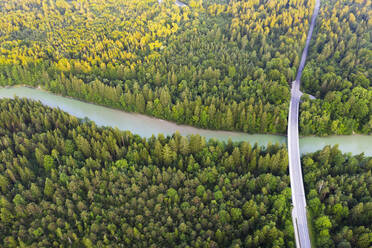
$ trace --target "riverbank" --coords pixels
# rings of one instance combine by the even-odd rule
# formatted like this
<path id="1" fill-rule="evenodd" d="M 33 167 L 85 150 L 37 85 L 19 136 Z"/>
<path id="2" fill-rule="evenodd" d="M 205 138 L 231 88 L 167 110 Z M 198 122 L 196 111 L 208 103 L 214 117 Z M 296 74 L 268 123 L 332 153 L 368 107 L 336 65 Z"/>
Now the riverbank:
<path id="1" fill-rule="evenodd" d="M 14 87 L 6 87 L 0 88 L 0 97 L 13 98 L 15 95 L 19 97 L 24 97 L 40 101 L 44 104 L 50 107 L 58 108 L 75 116 L 82 119 L 86 117 L 101 126 L 117 127 L 121 130 L 128 130 L 135 134 L 148 138 L 161 133 L 165 135 L 171 135 L 178 131 L 182 135 L 198 134 L 208 139 L 215 139 L 226 142 L 230 139 L 234 142 L 248 141 L 253 144 L 256 143 L 260 146 L 267 146 L 269 143 L 276 144 L 287 145 L 286 135 L 256 134 L 250 134 L 239 132 L 203 129 L 185 125 L 179 125 L 173 122 L 168 121 L 136 113 L 131 113 L 75 99 L 71 97 L 67 97 L 51 93 L 41 87 L 34 88 L 34 87 L 18 85 Z M 339 144 L 340 150 L 354 154 L 358 154 L 364 151 L 366 155 L 372 156 L 372 152 L 368 148 L 372 141 L 372 136 L 364 135 L 345 135 L 343 136 L 333 136 L 323 137 L 309 136 L 300 138 L 300 149 L 302 154 L 316 151 L 321 149 L 327 145 L 334 145 Z"/>
<path id="2" fill-rule="evenodd" d="M 42 91 L 56 96 L 60 96 L 66 98 L 71 99 L 85 103 L 92 104 L 98 106 L 100 106 L 114 110 L 117 110 L 124 113 L 127 113 L 135 115 L 144 116 L 154 120 L 159 120 L 169 122 L 179 126 L 183 126 L 192 127 L 201 130 L 218 131 L 229 132 L 245 134 L 254 135 L 273 135 L 278 136 L 287 137 L 285 133 L 251 133 L 247 132 L 247 133 L 240 131 L 237 130 L 215 129 L 212 128 L 208 129 L 197 126 L 192 126 L 194 125 L 187 124 L 166 119 L 162 119 L 154 116 L 143 113 L 134 112 L 128 111 L 110 106 L 93 102 L 89 101 L 79 98 L 72 97 L 68 95 L 65 95 L 53 92 L 48 90 L 43 87 L 43 85 L 39 85 L 36 87 L 30 86 L 32 85 L 22 84 L 15 84 L 17 85 L 7 86 L 3 87 L 9 89 L 9 88 L 24 87 L 28 88 Z M 1 90 L 2 86 L 0 89 Z"/>
<path id="3" fill-rule="evenodd" d="M 191 127 L 202 130 L 219 131 L 237 133 L 253 135 L 272 135 L 284 137 L 288 137 L 286 133 L 246 133 L 239 131 L 228 130 L 222 129 L 208 129 L 177 122 L 170 120 L 163 119 L 155 117 L 154 116 L 141 113 L 122 110 L 122 109 L 109 106 L 102 104 L 96 103 L 79 98 L 72 97 L 68 95 L 59 94 L 48 90 L 43 87 L 43 85 L 37 85 L 36 87 L 26 84 L 16 84 L 14 85 L 0 86 L 0 90 L 3 88 L 7 89 L 24 87 L 26 88 L 38 90 L 50 94 L 74 100 L 85 103 L 103 107 L 118 111 L 135 115 L 144 116 L 154 120 L 159 120 L 169 122 L 179 126 Z M 363 136 L 371 136 L 367 134 L 353 132 L 353 134 L 329 135 L 322 136 L 312 135 L 299 135 L 299 139 L 306 138 L 317 138 L 338 137 L 343 137 L 356 136 L 354 137 Z"/>

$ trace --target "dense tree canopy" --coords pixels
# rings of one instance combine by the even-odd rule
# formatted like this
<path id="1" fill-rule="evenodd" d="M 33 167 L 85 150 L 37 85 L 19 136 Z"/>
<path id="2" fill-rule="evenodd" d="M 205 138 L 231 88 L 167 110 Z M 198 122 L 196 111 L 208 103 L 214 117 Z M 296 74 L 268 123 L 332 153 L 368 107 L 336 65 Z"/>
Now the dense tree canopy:
<path id="1" fill-rule="evenodd" d="M 160 3 L 156 0 L 82 1 L 0 0 L 0 85 L 28 84 L 34 86 L 41 85 L 50 91 L 129 111 L 134 111 L 182 123 L 206 128 L 236 130 L 252 133 L 286 133 L 289 95 L 289 83 L 293 80 L 306 37 L 308 25 L 315 1 L 293 0 L 272 1 L 260 0 L 248 1 L 226 0 L 187 0 L 188 7 L 179 7 L 171 0 L 165 0 Z M 316 96 L 318 100 L 306 101 L 301 110 L 300 132 L 305 135 L 314 134 L 318 135 L 362 133 L 370 133 L 372 129 L 371 76 L 371 2 L 362 0 L 323 1 L 310 48 L 309 60 L 304 70 L 302 81 L 303 91 Z"/>
<path id="2" fill-rule="evenodd" d="M 50 109 L 37 102 L 17 99 L 0 101 L 0 247 L 7 247 L 241 247 L 294 247 L 287 151 L 283 146 L 269 145 L 265 148 L 245 143 L 208 141 L 196 135 L 183 137 L 178 134 L 145 138 L 115 129 L 98 127 L 88 120 L 80 120 L 57 109 Z M 112 107 L 206 128 L 236 130 L 253 133 L 286 133 L 290 85 L 296 73 L 315 1 L 295 0 L 183 0 L 188 5 L 180 8 L 171 0 L 71 0 L 0 0 L 0 86 L 23 84 L 42 87 L 56 93 Z M 302 76 L 302 91 L 314 95 L 317 99 L 312 101 L 305 95 L 301 104 L 300 131 L 305 135 L 372 133 L 372 20 L 371 0 L 323 0 L 313 39 L 310 46 L 309 59 Z M 303 156 L 302 161 L 307 200 L 317 247 L 370 247 L 372 241 L 371 158 L 343 154 L 335 147 L 326 147 L 321 151 Z"/>
<path id="3" fill-rule="evenodd" d="M 288 173 L 288 157 L 286 149 L 277 145 L 269 145 L 265 148 L 245 143 L 223 143 L 212 140 L 207 141 L 199 136 L 182 137 L 178 133 L 168 137 L 161 135 L 147 139 L 111 128 L 100 128 L 88 120 L 80 120 L 57 109 L 50 109 L 37 102 L 17 99 L 0 101 L 0 233 L 2 238 L 0 246 L 5 247 L 29 246 L 34 247 L 70 246 L 75 247 L 109 246 L 178 247 L 294 247 L 293 230 L 291 219 L 291 196 Z M 371 236 L 371 208 L 372 158 L 343 154 L 335 147 L 325 147 L 322 151 L 305 155 L 302 159 L 307 200 L 317 247 L 369 247 Z"/>
<path id="4" fill-rule="evenodd" d="M 224 1 L 211 0 L 203 1 L 188 1 L 189 7 L 179 7 L 172 1 L 164 1 L 159 5 L 157 0 L 84 1 L 80 0 L 66 1 L 61 0 L 39 1 L 35 0 L 9 1 L 0 0 L 0 81 L 0 85 L 24 84 L 41 85 L 54 92 L 130 111 L 134 111 L 197 126 L 217 129 L 240 130 L 253 133 L 282 133 L 286 130 L 290 82 L 294 77 L 299 62 L 314 1 L 293 0 L 269 1 L 264 0 Z"/>
<path id="5" fill-rule="evenodd" d="M 309 59 L 302 76 L 302 86 L 305 92 L 315 95 L 319 99 L 307 102 L 302 105 L 301 118 L 301 128 L 303 134 L 315 134 L 319 135 L 336 134 L 350 134 L 354 132 L 371 133 L 372 129 L 372 44 L 371 40 L 372 34 L 372 1 L 356 0 L 325 0 L 322 4 L 314 38 L 310 46 Z"/>
<path id="6" fill-rule="evenodd" d="M 372 158 L 366 158 L 362 155 L 354 156 L 347 154 L 342 154 L 336 146 L 332 148 L 328 146 L 322 150 L 312 154 L 305 155 L 302 159 L 304 174 L 304 179 L 307 197 L 308 209 L 310 210 L 316 235 L 316 243 L 317 247 L 351 247 L 366 248 L 371 247 L 372 239 L 372 176 L 371 172 L 372 168 Z"/>
<path id="7" fill-rule="evenodd" d="M 83 247 L 101 246 L 162 247 L 227 247 L 294 247 L 291 217 L 291 197 L 287 172 L 288 156 L 285 148 L 278 145 L 270 145 L 265 149 L 244 142 L 239 144 L 217 142 L 212 140 L 207 142 L 199 136 L 183 137 L 177 134 L 170 137 L 159 136 L 146 139 L 111 128 L 99 128 L 94 123 L 80 120 L 56 109 L 51 109 L 30 100 L 0 100 L 0 210 L 0 247 L 28 246 L 33 247 L 57 247 L 62 246 Z"/>

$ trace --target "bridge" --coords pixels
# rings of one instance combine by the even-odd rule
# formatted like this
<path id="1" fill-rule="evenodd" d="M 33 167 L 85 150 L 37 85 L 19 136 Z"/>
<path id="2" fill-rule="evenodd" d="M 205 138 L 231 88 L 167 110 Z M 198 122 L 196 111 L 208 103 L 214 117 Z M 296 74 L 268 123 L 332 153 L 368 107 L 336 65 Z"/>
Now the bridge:
<path id="1" fill-rule="evenodd" d="M 310 42 L 315 25 L 317 16 L 318 16 L 320 5 L 320 0 L 316 0 L 316 2 L 311 22 L 306 41 L 305 47 L 303 51 L 300 64 L 297 73 L 296 80 L 292 82 L 291 96 L 288 121 L 288 144 L 289 166 L 290 179 L 291 183 L 292 199 L 293 206 L 292 215 L 296 245 L 297 248 L 311 248 L 307 219 L 306 199 L 303 182 L 301 163 L 300 159 L 299 140 L 298 121 L 300 100 L 302 93 L 300 90 L 300 81 L 305 64 Z"/>

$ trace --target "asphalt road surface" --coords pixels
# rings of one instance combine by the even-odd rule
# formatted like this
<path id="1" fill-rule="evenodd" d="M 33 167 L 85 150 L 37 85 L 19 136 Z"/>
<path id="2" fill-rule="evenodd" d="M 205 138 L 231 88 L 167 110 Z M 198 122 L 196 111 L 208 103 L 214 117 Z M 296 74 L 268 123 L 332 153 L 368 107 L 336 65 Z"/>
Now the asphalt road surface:
<path id="1" fill-rule="evenodd" d="M 299 147 L 299 141 L 298 122 L 300 98 L 302 94 L 300 91 L 300 81 L 303 69 L 304 68 L 308 51 L 309 45 L 315 25 L 320 5 L 320 0 L 316 0 L 316 3 L 307 37 L 306 43 L 302 55 L 296 78 L 296 80 L 292 82 L 291 97 L 288 121 L 288 143 L 289 165 L 293 207 L 292 214 L 296 244 L 296 248 L 311 248 L 307 220 L 306 200 L 305 195 L 303 181 Z"/>

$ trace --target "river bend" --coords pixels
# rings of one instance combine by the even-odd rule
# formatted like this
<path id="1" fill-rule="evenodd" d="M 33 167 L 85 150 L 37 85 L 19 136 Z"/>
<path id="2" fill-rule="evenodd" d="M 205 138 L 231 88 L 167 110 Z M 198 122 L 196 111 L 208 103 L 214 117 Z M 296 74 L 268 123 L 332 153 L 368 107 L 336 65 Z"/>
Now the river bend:
<path id="1" fill-rule="evenodd" d="M 135 134 L 145 137 L 150 137 L 154 134 L 156 135 L 160 133 L 167 135 L 171 135 L 177 131 L 183 135 L 198 134 L 208 139 L 213 138 L 223 141 L 227 141 L 230 137 L 234 141 L 247 141 L 253 144 L 257 142 L 258 144 L 263 146 L 269 143 L 273 143 L 287 144 L 286 136 L 277 135 L 251 134 L 236 132 L 221 131 L 201 129 L 184 125 L 178 125 L 175 123 L 135 113 L 130 113 L 76 100 L 71 98 L 59 96 L 42 90 L 26 87 L 11 87 L 7 88 L 0 88 L 0 98 L 13 98 L 17 96 L 39 101 L 50 107 L 59 108 L 64 111 L 79 118 L 88 118 L 93 121 L 98 125 L 103 126 L 117 127 L 121 130 L 128 130 Z M 362 135 L 355 135 L 351 136 L 308 137 L 300 138 L 300 149 L 302 154 L 316 151 L 321 149 L 327 145 L 334 145 L 338 144 L 341 151 L 356 154 L 363 152 L 368 156 L 372 156 L 372 149 L 370 149 L 372 142 L 372 136 Z"/>

